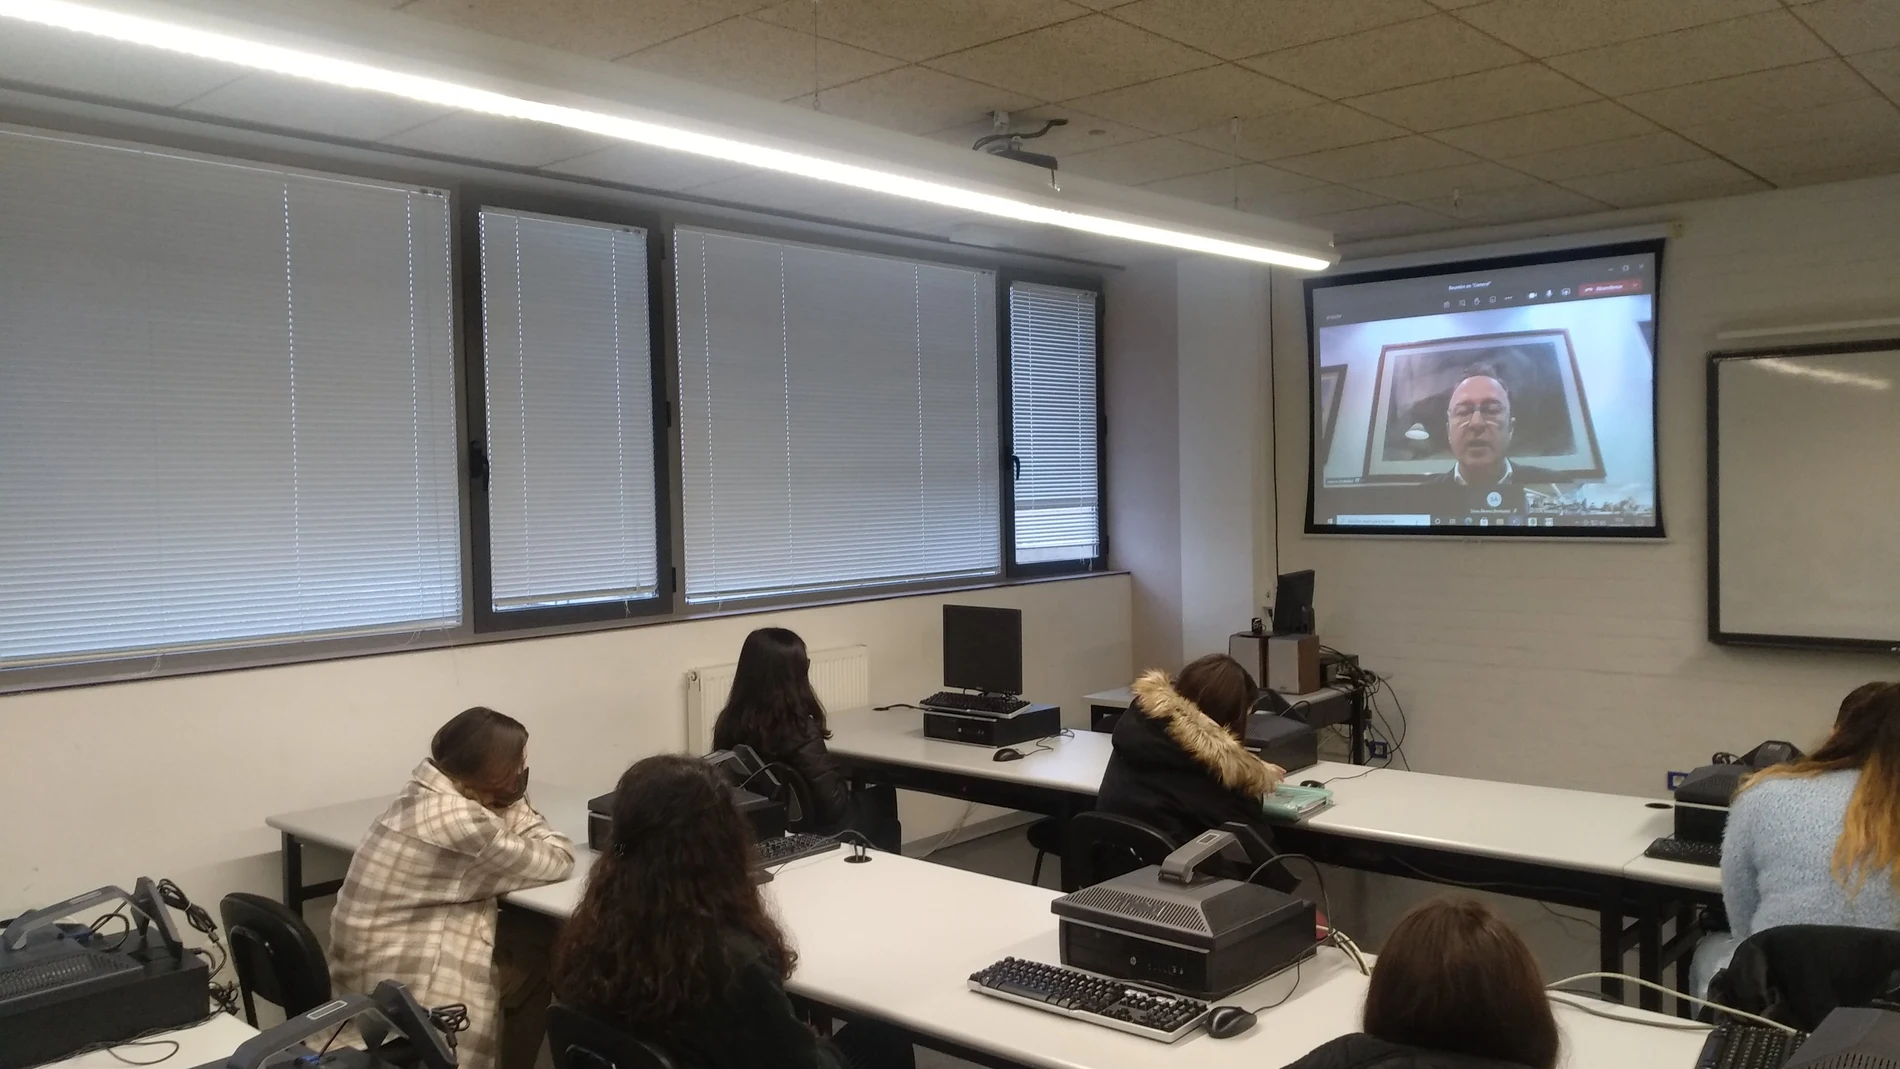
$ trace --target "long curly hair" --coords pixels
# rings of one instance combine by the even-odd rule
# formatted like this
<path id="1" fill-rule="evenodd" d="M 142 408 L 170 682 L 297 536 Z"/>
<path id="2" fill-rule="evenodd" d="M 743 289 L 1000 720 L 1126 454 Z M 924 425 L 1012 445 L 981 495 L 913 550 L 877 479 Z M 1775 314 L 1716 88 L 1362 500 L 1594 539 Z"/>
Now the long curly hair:
<path id="1" fill-rule="evenodd" d="M 740 744 L 750 745 L 770 759 L 794 752 L 813 738 L 830 738 L 825 711 L 810 682 L 808 649 L 799 635 L 787 629 L 771 627 L 752 630 L 742 646 L 729 697 L 714 725 L 714 746 L 724 750 Z"/>
<path id="2" fill-rule="evenodd" d="M 730 789 L 705 762 L 681 755 L 661 755 L 635 762 L 620 778 L 613 803 L 611 848 L 596 859 L 579 906 L 562 930 L 550 975 L 557 998 L 631 1029 L 659 1033 L 726 994 L 735 981 L 743 952 L 734 942 L 756 944 L 782 980 L 792 973 L 796 957 L 764 906 L 748 871 L 754 849 L 749 827 L 733 803 Z"/>
<path id="3" fill-rule="evenodd" d="M 1841 702 L 1833 731 L 1813 754 L 1795 763 L 1775 766 L 1754 775 L 1742 790 L 1767 780 L 1811 777 L 1833 771 L 1856 769 L 1860 771 L 1832 857 L 1831 866 L 1833 878 L 1853 896 L 1871 876 L 1885 871 L 1891 884 L 1900 890 L 1900 683 L 1874 682 L 1857 687 Z"/>

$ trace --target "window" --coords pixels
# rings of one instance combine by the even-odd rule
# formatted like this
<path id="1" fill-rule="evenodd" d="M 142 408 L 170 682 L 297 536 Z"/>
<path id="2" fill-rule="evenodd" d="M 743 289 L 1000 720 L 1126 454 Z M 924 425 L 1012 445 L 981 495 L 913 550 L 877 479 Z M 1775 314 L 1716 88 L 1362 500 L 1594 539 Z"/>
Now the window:
<path id="1" fill-rule="evenodd" d="M 696 603 L 1000 573 L 1001 564 L 995 301 L 995 277 L 987 272 L 685 228 L 675 229 L 686 598 Z"/>
<path id="2" fill-rule="evenodd" d="M 0 668 L 327 637 L 454 627 L 462 614 L 446 194 L 20 132 L 0 135 L 0 482 Z"/>
<path id="3" fill-rule="evenodd" d="M 587 612 L 534 613 L 593 605 L 618 616 L 630 601 L 661 609 L 653 363 L 646 230 L 483 207 L 478 214 L 486 467 L 488 593 L 480 621 L 513 613 L 512 627 L 587 617 Z"/>
<path id="4" fill-rule="evenodd" d="M 1099 294 L 1095 291 L 1015 281 L 1008 286 L 1011 397 L 1013 561 L 1020 572 L 1070 570 L 1098 563 L 1103 556 L 1097 325 Z"/>

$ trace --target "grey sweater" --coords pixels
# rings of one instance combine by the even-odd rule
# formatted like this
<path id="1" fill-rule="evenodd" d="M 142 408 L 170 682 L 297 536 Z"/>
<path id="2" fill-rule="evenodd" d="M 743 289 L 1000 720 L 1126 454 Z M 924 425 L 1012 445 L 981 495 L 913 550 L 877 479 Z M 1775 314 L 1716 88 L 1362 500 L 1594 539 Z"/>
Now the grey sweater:
<path id="1" fill-rule="evenodd" d="M 1844 827 L 1845 814 L 1860 772 L 1849 770 L 1824 773 L 1815 777 L 1766 780 L 1741 794 L 1728 816 L 1722 851 L 1723 897 L 1734 937 L 1738 941 L 1765 929 L 1788 924 L 1821 924 L 1900 929 L 1894 889 L 1888 870 L 1872 873 L 1853 896 L 1832 877 L 1832 853 Z"/>

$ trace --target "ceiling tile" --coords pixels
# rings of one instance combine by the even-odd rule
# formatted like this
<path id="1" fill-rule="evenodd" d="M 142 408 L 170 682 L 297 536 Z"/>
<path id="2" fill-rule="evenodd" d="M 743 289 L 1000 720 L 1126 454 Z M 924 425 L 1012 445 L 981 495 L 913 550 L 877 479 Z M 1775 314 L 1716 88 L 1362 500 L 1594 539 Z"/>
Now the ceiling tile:
<path id="1" fill-rule="evenodd" d="M 1442 198 L 1448 202 L 1454 194 L 1463 195 L 1502 189 L 1536 182 L 1533 177 L 1497 163 L 1482 161 L 1449 167 L 1361 180 L 1351 183 L 1356 187 L 1370 191 L 1392 200 L 1421 203 Z"/>
<path id="2" fill-rule="evenodd" d="M 1062 157 L 1153 137 L 1152 132 L 1060 105 L 1045 105 L 1010 113 L 1011 129 L 1020 132 L 1034 131 L 1045 119 L 1062 118 L 1068 120 L 1066 125 L 1053 128 L 1041 137 L 1025 140 L 1024 149 Z M 986 117 L 928 133 L 928 138 L 970 149 L 977 140 L 995 132 L 992 120 Z"/>
<path id="3" fill-rule="evenodd" d="M 1231 157 L 1207 148 L 1171 138 L 1160 137 L 1073 155 L 1061 160 L 1061 171 L 1128 186 L 1223 168 L 1231 164 Z"/>
<path id="4" fill-rule="evenodd" d="M 1322 102 L 1319 97 L 1228 63 L 1071 101 L 1076 107 L 1159 133 L 1171 134 L 1214 125 L 1233 117 L 1245 118 L 1293 110 Z"/>
<path id="5" fill-rule="evenodd" d="M 1262 202 L 1272 196 L 1321 185 L 1318 179 L 1259 164 L 1246 165 L 1154 182 L 1146 185 L 1149 190 L 1200 202 L 1232 207 L 1238 197 L 1240 210 L 1263 211 Z"/>
<path id="6" fill-rule="evenodd" d="M 519 166 L 539 167 L 621 144 L 611 139 L 547 124 L 466 113 L 456 113 L 383 139 L 384 143 L 461 158 Z"/>
<path id="7" fill-rule="evenodd" d="M 1331 230 L 1339 240 L 1347 241 L 1399 236 L 1455 228 L 1457 221 L 1435 212 L 1408 204 L 1390 204 L 1317 216 L 1302 220 L 1306 224 Z"/>
<path id="8" fill-rule="evenodd" d="M 1412 130 L 1429 131 L 1483 122 L 1582 103 L 1596 98 L 1589 90 L 1538 63 L 1527 63 L 1354 98 L 1346 103 Z"/>
<path id="9" fill-rule="evenodd" d="M 1697 26 L 1779 8 L 1779 0 L 1591 0 L 1586 4 L 1575 0 L 1492 0 L 1459 10 L 1458 18 L 1528 53 L 1541 57 L 1576 51 Z"/>
<path id="10" fill-rule="evenodd" d="M 1774 11 L 1550 58 L 1549 65 L 1608 95 L 1624 95 L 1820 59 L 1830 56 L 1827 46 L 1786 11 Z"/>
<path id="11" fill-rule="evenodd" d="M 1278 161 L 1276 165 L 1285 169 L 1337 182 L 1349 182 L 1439 168 L 1473 161 L 1468 153 L 1420 136 L 1409 136 L 1361 145 L 1307 154 Z"/>
<path id="12" fill-rule="evenodd" d="M 1261 55 L 1243 61 L 1247 67 L 1333 99 L 1337 99 L 1504 66 L 1521 61 L 1524 55 L 1447 15 L 1442 14 Z"/>
<path id="13" fill-rule="evenodd" d="M 1281 114 L 1241 120 L 1238 141 L 1238 155 L 1247 159 L 1262 161 L 1397 137 L 1406 132 L 1398 127 L 1341 105 L 1329 103 Z M 1230 123 L 1222 123 L 1181 135 L 1183 139 L 1221 151 L 1231 151 L 1236 141 Z"/>
<path id="14" fill-rule="evenodd" d="M 1854 68 L 1891 99 L 1900 102 L 1900 47 L 1877 52 L 1857 54 L 1849 60 Z"/>
<path id="15" fill-rule="evenodd" d="M 343 138 L 375 141 L 450 114 L 448 109 L 433 107 L 379 93 L 336 87 L 301 79 L 254 72 L 189 101 L 184 111 Z"/>
<path id="16" fill-rule="evenodd" d="M 403 13 L 595 58 L 613 59 L 666 40 L 766 6 L 766 0 L 533 0 L 414 0 L 402 7 Z"/>
<path id="17" fill-rule="evenodd" d="M 773 100 L 811 93 L 815 79 L 826 89 L 904 65 L 901 61 L 859 48 L 819 39 L 814 58 L 812 37 L 746 16 L 727 20 L 624 57 L 620 62 L 649 71 Z"/>
<path id="18" fill-rule="evenodd" d="M 820 98 L 822 112 L 908 133 L 925 133 L 975 121 L 996 110 L 1016 111 L 1037 103 L 1029 97 L 926 68 L 913 66 L 893 70 L 825 91 Z"/>
<path id="19" fill-rule="evenodd" d="M 937 58 L 928 64 L 933 68 L 984 83 L 1005 87 L 1043 101 L 1067 100 L 1211 65 L 1212 58 L 1166 39 L 1100 15 L 1092 15 Z"/>
<path id="20" fill-rule="evenodd" d="M 1724 161 L 1710 158 L 1564 180 L 1560 185 L 1617 207 L 1628 207 L 1718 197 L 1758 191 L 1768 188 L 1766 184 Z"/>
<path id="21" fill-rule="evenodd" d="M 1819 183 L 1900 171 L 1900 139 L 1890 131 L 1844 136 L 1834 136 L 1746 148 L 1732 154 L 1733 161 L 1781 187 Z"/>
<path id="22" fill-rule="evenodd" d="M 1512 167 L 1548 180 L 1557 180 L 1630 170 L 1707 158 L 1707 152 L 1673 132 L 1658 132 L 1507 158 L 1504 162 Z"/>
<path id="23" fill-rule="evenodd" d="M 1433 14 L 1434 9 L 1422 0 L 1143 0 L 1114 10 L 1114 17 L 1228 59 L 1237 59 Z"/>
<path id="24" fill-rule="evenodd" d="M 0 31 L 0 77 L 30 85 L 94 95 L 120 101 L 169 107 L 184 103 L 246 74 L 244 68 L 158 51 L 130 47 L 108 39 L 77 34 L 67 30 L 8 20 Z"/>
<path id="25" fill-rule="evenodd" d="M 619 146 L 558 162 L 545 168 L 550 172 L 606 181 L 643 188 L 676 191 L 749 174 L 750 169 L 693 155 L 643 146 Z"/>
<path id="26" fill-rule="evenodd" d="M 1794 8 L 1796 15 L 1830 45 L 1843 54 L 1856 54 L 1900 45 L 1900 3 L 1895 0 L 1820 0 Z"/>
<path id="27" fill-rule="evenodd" d="M 1620 102 L 1666 126 L 1676 127 L 1814 106 L 1872 95 L 1868 85 L 1842 60 L 1832 58 L 1622 97 Z"/>
<path id="28" fill-rule="evenodd" d="M 1585 195 L 1550 184 L 1537 183 L 1462 195 L 1454 207 L 1449 197 L 1418 203 L 1453 216 L 1462 224 L 1487 224 L 1559 217 L 1605 210 L 1607 205 Z"/>
<path id="29" fill-rule="evenodd" d="M 1647 132 L 1656 128 L 1650 121 L 1611 101 L 1593 102 L 1438 131 L 1433 136 L 1437 139 L 1482 156 L 1493 159 L 1579 145 Z"/>
<path id="30" fill-rule="evenodd" d="M 1826 138 L 1884 138 L 1900 146 L 1900 108 L 1882 97 L 1872 95 L 1858 99 L 1791 111 L 1769 113 L 1682 128 L 1682 134 L 1718 154 L 1729 155 L 1754 147 L 1810 141 Z"/>
<path id="31" fill-rule="evenodd" d="M 1364 190 L 1337 184 L 1323 184 L 1301 190 L 1269 195 L 1261 198 L 1259 212 L 1287 219 L 1304 219 L 1314 216 L 1393 203 L 1389 199 Z"/>
<path id="32" fill-rule="evenodd" d="M 815 7 L 818 34 L 823 37 L 911 61 L 919 61 L 1000 39 L 1087 14 L 1089 9 L 1064 0 L 826 0 L 816 4 L 811 0 L 786 0 L 762 11 L 756 16 L 805 35 L 811 32 Z"/>

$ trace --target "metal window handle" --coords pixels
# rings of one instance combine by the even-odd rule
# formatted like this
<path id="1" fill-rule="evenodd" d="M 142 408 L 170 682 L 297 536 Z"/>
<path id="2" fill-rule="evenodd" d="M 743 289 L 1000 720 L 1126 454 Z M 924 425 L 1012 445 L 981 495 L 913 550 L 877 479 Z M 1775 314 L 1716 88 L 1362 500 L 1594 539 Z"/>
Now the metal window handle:
<path id="1" fill-rule="evenodd" d="M 1011 454 L 1010 460 L 1012 475 L 1012 481 L 1020 481 L 1022 474 L 1022 458 L 1018 455 Z"/>

